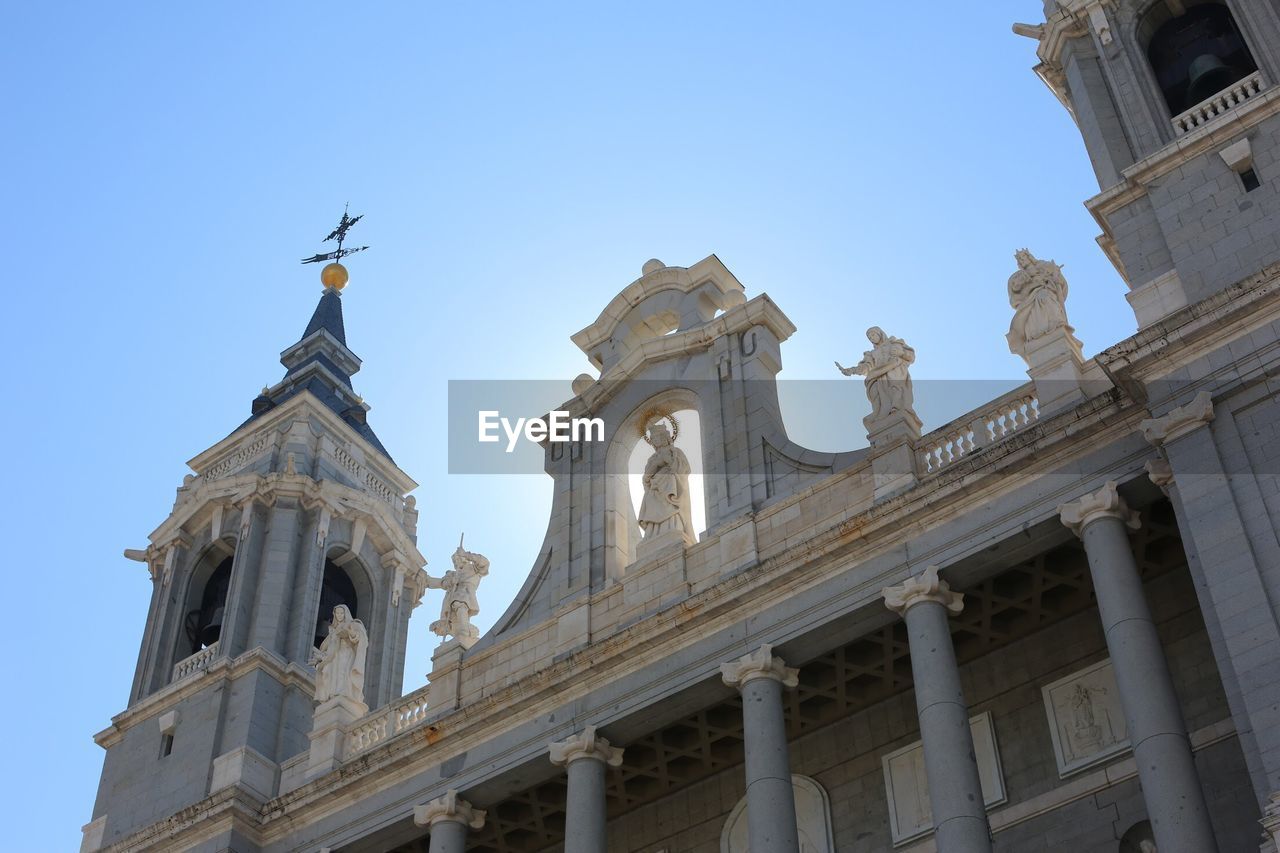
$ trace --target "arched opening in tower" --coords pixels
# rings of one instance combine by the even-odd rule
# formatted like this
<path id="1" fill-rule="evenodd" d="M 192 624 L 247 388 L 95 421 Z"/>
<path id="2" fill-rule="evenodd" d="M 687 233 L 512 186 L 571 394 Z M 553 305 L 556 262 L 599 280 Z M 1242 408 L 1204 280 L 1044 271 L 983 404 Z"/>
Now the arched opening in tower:
<path id="1" fill-rule="evenodd" d="M 1148 35 L 1147 54 L 1171 114 L 1175 116 L 1216 95 L 1256 71 L 1257 66 L 1229 9 L 1218 1 L 1194 5 L 1176 17 L 1165 3 L 1158 3 L 1149 11 L 1139 31 Z"/>

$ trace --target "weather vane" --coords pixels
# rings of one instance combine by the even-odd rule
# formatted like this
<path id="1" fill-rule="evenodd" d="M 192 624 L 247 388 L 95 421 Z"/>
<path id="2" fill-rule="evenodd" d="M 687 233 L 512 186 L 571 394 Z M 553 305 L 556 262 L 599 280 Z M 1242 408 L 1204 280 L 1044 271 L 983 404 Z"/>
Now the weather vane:
<path id="1" fill-rule="evenodd" d="M 317 254 L 302 260 L 302 264 L 316 263 L 330 261 L 321 271 L 321 280 L 326 286 L 341 290 L 347 282 L 347 271 L 339 261 L 346 256 L 365 250 L 369 246 L 362 246 L 354 248 L 344 248 L 343 244 L 350 229 L 363 218 L 363 214 L 353 217 L 349 216 L 346 205 L 338 226 L 324 238 L 324 242 L 337 241 L 338 247 L 335 251 Z"/>

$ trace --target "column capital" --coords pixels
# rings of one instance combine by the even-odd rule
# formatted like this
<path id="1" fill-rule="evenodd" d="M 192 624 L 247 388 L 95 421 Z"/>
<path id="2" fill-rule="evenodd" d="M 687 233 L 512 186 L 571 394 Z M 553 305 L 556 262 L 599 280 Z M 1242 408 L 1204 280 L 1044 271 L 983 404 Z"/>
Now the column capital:
<path id="1" fill-rule="evenodd" d="M 882 594 L 887 608 L 894 611 L 900 615 L 904 615 L 908 609 L 916 604 L 924 602 L 934 602 L 942 605 L 955 614 L 963 610 L 963 595 L 952 590 L 947 582 L 938 576 L 938 566 L 928 566 L 918 578 L 911 578 L 900 585 L 882 588 Z"/>
<path id="2" fill-rule="evenodd" d="M 550 759 L 554 765 L 566 766 L 577 759 L 593 759 L 614 767 L 621 766 L 624 749 L 612 746 L 608 740 L 597 735 L 597 728 L 593 725 L 561 741 L 549 743 Z"/>
<path id="3" fill-rule="evenodd" d="M 1147 441 L 1158 447 L 1190 433 L 1212 421 L 1214 417 L 1214 407 L 1209 391 L 1201 391 L 1190 403 L 1173 409 L 1167 414 L 1161 417 L 1147 419 L 1140 422 L 1139 428 Z"/>
<path id="4" fill-rule="evenodd" d="M 1060 519 L 1078 538 L 1090 523 L 1100 518 L 1109 517 L 1118 519 L 1131 529 L 1137 529 L 1141 525 L 1139 512 L 1129 508 L 1120 495 L 1115 481 L 1107 481 L 1099 490 L 1085 495 L 1074 501 L 1058 505 Z"/>
<path id="5" fill-rule="evenodd" d="M 1144 466 L 1152 483 L 1160 488 L 1168 496 L 1170 487 L 1174 484 L 1174 475 L 1170 463 L 1164 457 L 1157 457 L 1146 462 Z"/>
<path id="6" fill-rule="evenodd" d="M 444 795 L 425 804 L 414 806 L 414 821 L 416 825 L 431 827 L 442 821 L 450 821 L 465 824 L 475 831 L 484 827 L 486 811 L 476 809 L 468 802 L 460 798 L 456 790 L 450 789 Z"/>
<path id="7" fill-rule="evenodd" d="M 786 666 L 782 659 L 772 655 L 772 644 L 764 644 L 754 651 L 732 661 L 720 665 L 722 679 L 727 686 L 741 689 L 748 681 L 759 678 L 767 678 L 780 682 L 784 687 L 795 688 L 798 684 L 798 669 Z"/>

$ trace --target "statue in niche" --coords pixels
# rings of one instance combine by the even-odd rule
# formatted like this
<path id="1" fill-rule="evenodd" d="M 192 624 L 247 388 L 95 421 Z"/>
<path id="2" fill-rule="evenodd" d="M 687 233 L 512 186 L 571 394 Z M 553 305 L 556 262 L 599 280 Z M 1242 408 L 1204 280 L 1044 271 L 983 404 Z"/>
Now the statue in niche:
<path id="1" fill-rule="evenodd" d="M 1026 358 L 1029 342 L 1062 328 L 1070 338 L 1073 329 L 1068 323 L 1065 304 L 1069 287 L 1057 263 L 1038 259 L 1025 248 L 1014 253 L 1019 269 L 1008 278 L 1008 299 L 1015 312 L 1006 336 L 1011 352 Z"/>
<path id="2" fill-rule="evenodd" d="M 353 618 L 347 605 L 337 605 L 333 611 L 327 635 L 319 648 L 313 651 L 310 661 L 316 668 L 316 678 L 315 701 L 321 703 L 336 698 L 346 698 L 358 703 L 364 704 L 363 688 L 365 663 L 367 655 L 368 637 L 362 622 Z"/>
<path id="3" fill-rule="evenodd" d="M 642 437 L 654 450 L 646 463 L 642 480 L 643 496 L 637 520 L 647 541 L 668 533 L 679 534 L 686 545 L 694 545 L 689 486 L 690 464 L 686 456 L 674 443 L 678 435 L 679 424 L 670 413 L 646 417 L 642 422 Z"/>
<path id="4" fill-rule="evenodd" d="M 848 376 L 857 374 L 864 376 L 866 393 L 872 405 L 872 414 L 863 421 L 869 425 L 895 413 L 908 413 L 915 419 L 913 390 L 909 369 L 915 358 L 915 350 L 900 338 L 886 335 L 880 327 L 874 325 L 865 333 L 873 348 L 864 352 L 862 360 L 856 365 L 846 368 L 837 361 L 836 365 L 843 375 Z"/>
<path id="5" fill-rule="evenodd" d="M 452 557 L 453 569 L 446 572 L 442 578 L 427 576 L 427 588 L 442 589 L 446 594 L 442 604 L 440 618 L 431 624 L 430 630 L 442 638 L 453 637 L 467 650 L 479 640 L 479 630 L 471 624 L 470 618 L 479 614 L 477 591 L 480 580 L 488 574 L 490 563 L 487 558 L 477 553 L 466 551 L 462 539 Z"/>

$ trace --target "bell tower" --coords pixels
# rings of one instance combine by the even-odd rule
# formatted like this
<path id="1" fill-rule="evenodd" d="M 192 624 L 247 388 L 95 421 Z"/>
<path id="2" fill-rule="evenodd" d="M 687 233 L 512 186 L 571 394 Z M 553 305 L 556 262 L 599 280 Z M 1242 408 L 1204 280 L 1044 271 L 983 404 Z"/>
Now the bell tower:
<path id="1" fill-rule="evenodd" d="M 1036 71 L 1075 119 L 1102 191 L 1086 203 L 1103 231 L 1098 241 L 1129 286 L 1128 299 L 1143 329 L 1186 305 L 1207 299 L 1280 261 L 1280 87 L 1280 5 L 1252 0 L 1046 0 L 1044 23 L 1014 25 L 1015 33 L 1038 40 Z"/>
<path id="2" fill-rule="evenodd" d="M 282 353 L 283 380 L 254 397 L 248 418 L 227 437 L 192 460 L 168 518 L 150 535 L 149 546 L 124 555 L 146 565 L 152 582 L 151 599 L 128 706 L 94 739 L 107 751 L 99 791 L 82 850 L 93 851 L 132 836 L 147 836 L 187 805 L 218 797 L 227 819 L 211 829 L 211 849 L 257 849 L 236 816 L 277 795 L 281 781 L 304 770 L 313 720 L 314 672 L 309 663 L 313 649 L 325 637 L 335 605 L 344 604 L 363 623 L 369 639 L 363 689 L 368 706 L 377 707 L 400 695 L 409 617 L 426 587 L 425 560 L 416 547 L 415 483 L 394 462 L 366 420 L 369 407 L 351 386 L 361 361 L 347 346 L 341 308 L 347 270 L 335 262 L 322 271 L 324 290 L 302 337 Z"/>

